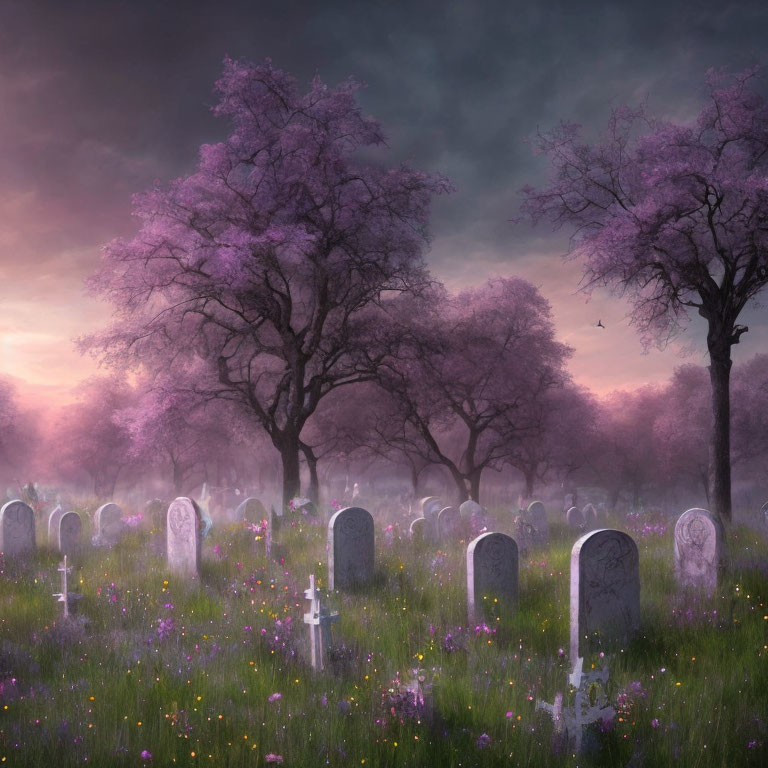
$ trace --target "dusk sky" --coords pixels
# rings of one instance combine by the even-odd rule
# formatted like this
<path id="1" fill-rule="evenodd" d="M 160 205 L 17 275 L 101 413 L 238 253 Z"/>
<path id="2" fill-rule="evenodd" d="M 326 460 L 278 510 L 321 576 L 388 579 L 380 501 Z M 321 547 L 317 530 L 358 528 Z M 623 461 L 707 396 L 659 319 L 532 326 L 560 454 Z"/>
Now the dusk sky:
<path id="1" fill-rule="evenodd" d="M 637 334 L 626 321 L 627 304 L 599 293 L 589 300 L 578 292 L 579 267 L 560 258 L 567 246 L 565 235 L 510 222 L 518 214 L 521 186 L 543 184 L 549 170 L 545 159 L 534 155 L 525 140 L 561 119 L 582 123 L 588 136 L 596 136 L 613 107 L 647 100 L 652 114 L 680 121 L 692 119 L 703 104 L 705 71 L 712 66 L 737 70 L 766 61 L 767 2 L 538 2 L 367 2 L 263 2 L 60 0 L 49 2 L 1 0 L 0 15 L 0 374 L 13 378 L 29 401 L 43 395 L 49 404 L 67 401 L 76 382 L 95 372 L 95 363 L 76 352 L 71 339 L 108 321 L 109 308 L 84 294 L 83 279 L 94 269 L 101 245 L 138 228 L 131 214 L 131 194 L 194 170 L 199 144 L 224 138 L 228 125 L 210 114 L 223 56 L 261 61 L 267 57 L 305 83 L 317 73 L 331 85 L 351 75 L 368 84 L 360 99 L 366 111 L 381 121 L 388 139 L 387 164 L 403 163 L 449 176 L 457 191 L 435 202 L 432 225 L 434 240 L 428 258 L 433 273 L 453 291 L 497 275 L 520 275 L 536 284 L 552 305 L 560 339 L 576 348 L 570 367 L 575 379 L 597 393 L 662 381 L 682 362 L 704 363 L 703 322 L 697 317 L 680 343 L 644 356 Z M 745 317 L 750 329 L 734 352 L 736 362 L 768 349 L 768 312 L 756 307 Z"/>

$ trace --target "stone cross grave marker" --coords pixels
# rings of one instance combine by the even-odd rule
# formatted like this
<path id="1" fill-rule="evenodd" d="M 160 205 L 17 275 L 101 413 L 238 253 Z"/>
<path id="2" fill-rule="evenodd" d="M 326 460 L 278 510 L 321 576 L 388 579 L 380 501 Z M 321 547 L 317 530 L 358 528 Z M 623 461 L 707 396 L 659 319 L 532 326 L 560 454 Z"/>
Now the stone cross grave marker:
<path id="1" fill-rule="evenodd" d="M 56 546 L 58 550 L 66 556 L 72 556 L 79 552 L 82 546 L 82 520 L 80 516 L 77 512 L 71 511 L 63 514 L 59 520 L 56 541 Z"/>
<path id="2" fill-rule="evenodd" d="M 57 598 L 57 601 L 63 603 L 63 617 L 65 620 L 69 618 L 70 614 L 69 607 L 69 602 L 70 596 L 68 590 L 68 575 L 72 568 L 67 565 L 67 556 L 65 553 L 64 559 L 57 569 L 61 574 L 61 593 L 55 593 L 51 596 Z"/>
<path id="3" fill-rule="evenodd" d="M 490 607 L 497 599 L 502 610 L 515 611 L 517 606 L 518 580 L 518 548 L 515 540 L 503 533 L 489 532 L 480 535 L 469 544 L 467 550 L 467 595 L 469 620 L 473 623 L 490 614 Z"/>
<path id="4" fill-rule="evenodd" d="M 320 590 L 315 587 L 315 578 L 313 573 L 309 578 L 310 587 L 304 592 L 304 597 L 310 601 L 310 607 L 309 612 L 304 614 L 304 623 L 308 625 L 309 629 L 312 668 L 316 671 L 324 670 L 326 656 L 331 644 L 331 625 L 339 620 L 339 612 L 330 612 L 327 606 L 323 603 Z"/>
<path id="5" fill-rule="evenodd" d="M 4 504 L 0 510 L 0 551 L 7 556 L 13 556 L 35 550 L 36 546 L 34 512 L 31 507 L 21 500 L 12 500 Z"/>
<path id="6" fill-rule="evenodd" d="M 705 590 L 711 594 L 717 589 L 718 582 L 725 570 L 726 564 L 725 535 L 721 523 L 709 511 L 697 508 L 686 510 L 677 520 L 674 531 L 674 552 L 675 574 L 679 584 L 684 587 L 688 586 Z"/>
<path id="7" fill-rule="evenodd" d="M 601 670 L 596 670 L 583 673 L 583 658 L 579 658 L 574 665 L 574 672 L 569 674 L 569 684 L 575 688 L 574 705 L 563 709 L 563 694 L 558 691 L 553 704 L 538 700 L 535 709 L 546 711 L 552 716 L 557 734 L 565 731 L 568 742 L 574 744 L 575 751 L 580 752 L 582 744 L 583 727 L 596 722 L 612 722 L 616 716 L 616 710 L 609 704 L 606 691 L 609 675 L 608 664 L 604 665 Z"/>
<path id="8" fill-rule="evenodd" d="M 625 533 L 610 529 L 600 529 L 586 534 L 577 540 L 572 549 L 570 577 L 570 656 L 575 660 L 593 650 L 604 650 L 628 642 L 640 627 L 640 603 L 639 558 L 636 543 Z"/>
<path id="9" fill-rule="evenodd" d="M 370 581 L 373 575 L 375 551 L 374 542 L 374 522 L 369 512 L 359 507 L 347 507 L 335 513 L 328 521 L 329 590 L 348 589 L 356 585 L 363 585 Z"/>
<path id="10" fill-rule="evenodd" d="M 198 579 L 199 569 L 201 544 L 202 522 L 200 512 L 194 501 L 186 497 L 179 497 L 170 504 L 167 514 L 166 542 L 168 567 L 172 572 Z"/>

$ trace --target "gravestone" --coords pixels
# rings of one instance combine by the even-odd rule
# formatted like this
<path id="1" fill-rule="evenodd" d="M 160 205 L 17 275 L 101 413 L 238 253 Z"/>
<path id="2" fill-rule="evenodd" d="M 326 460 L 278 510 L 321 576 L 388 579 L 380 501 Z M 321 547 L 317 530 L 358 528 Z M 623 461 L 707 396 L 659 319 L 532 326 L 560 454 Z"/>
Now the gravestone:
<path id="1" fill-rule="evenodd" d="M 319 589 L 315 588 L 315 578 L 313 573 L 310 577 L 310 586 L 304 593 L 305 599 L 310 600 L 310 611 L 304 615 L 304 622 L 309 626 L 311 667 L 316 671 L 322 671 L 325 667 L 328 650 L 331 646 L 331 625 L 339 620 L 338 612 L 331 612 L 323 600 Z"/>
<path id="2" fill-rule="evenodd" d="M 329 590 L 346 589 L 356 585 L 363 585 L 372 579 L 374 567 L 374 523 L 371 514 L 360 507 L 348 507 L 337 512 L 329 519 L 328 528 Z"/>
<path id="3" fill-rule="evenodd" d="M 706 590 L 710 593 L 714 592 L 725 569 L 725 537 L 723 528 L 718 519 L 705 509 L 693 508 L 683 513 L 677 521 L 674 530 L 674 551 L 675 573 L 678 583 L 682 586 L 689 586 Z"/>
<path id="4" fill-rule="evenodd" d="M 7 556 L 13 556 L 36 549 L 34 512 L 31 507 L 21 500 L 13 500 L 4 504 L 0 510 L 0 551 Z"/>
<path id="5" fill-rule="evenodd" d="M 64 514 L 64 511 L 61 505 L 57 505 L 50 514 L 48 520 L 48 544 L 52 547 L 57 546 L 59 525 L 60 520 Z"/>
<path id="6" fill-rule="evenodd" d="M 575 505 L 575 495 L 570 493 L 565 495 L 564 500 L 564 506 L 563 508 L 566 512 Z"/>
<path id="7" fill-rule="evenodd" d="M 768 502 L 766 502 L 761 508 L 761 515 L 764 523 L 768 525 Z"/>
<path id="8" fill-rule="evenodd" d="M 99 507 L 94 514 L 94 537 L 97 543 L 111 546 L 117 543 L 120 539 L 124 531 L 125 526 L 121 519 L 122 515 L 122 510 L 117 504 L 110 502 Z"/>
<path id="9" fill-rule="evenodd" d="M 515 540 L 503 533 L 489 532 L 480 535 L 469 544 L 467 550 L 467 595 L 469 620 L 473 623 L 489 613 L 487 608 L 494 604 L 494 599 L 498 599 L 502 610 L 515 611 L 517 604 L 518 582 L 518 548 Z"/>
<path id="10" fill-rule="evenodd" d="M 186 497 L 177 497 L 169 506 L 167 514 L 166 547 L 168 568 L 172 572 L 196 578 L 199 574 L 200 555 L 203 525 L 200 510 L 193 500 Z"/>
<path id="11" fill-rule="evenodd" d="M 533 529 L 533 539 L 536 546 L 544 548 L 549 546 L 549 536 L 548 523 L 545 506 L 541 501 L 533 501 L 529 505 L 524 515 L 524 517 Z"/>
<path id="12" fill-rule="evenodd" d="M 421 515 L 427 519 L 433 521 L 436 519 L 439 511 L 442 507 L 440 500 L 436 497 L 425 497 L 420 502 Z"/>
<path id="13" fill-rule="evenodd" d="M 429 537 L 429 521 L 423 516 L 412 521 L 409 528 L 410 534 L 414 542 L 419 543 L 424 543 Z"/>
<path id="14" fill-rule="evenodd" d="M 463 519 L 470 520 L 476 515 L 481 515 L 485 514 L 485 509 L 480 504 L 475 501 L 470 499 L 462 503 L 459 508 L 460 515 Z"/>
<path id="15" fill-rule="evenodd" d="M 582 510 L 582 515 L 584 519 L 584 524 L 585 528 L 591 528 L 597 525 L 597 521 L 598 517 L 596 509 L 592 503 L 587 503 Z"/>
<path id="16" fill-rule="evenodd" d="M 567 510 L 566 516 L 566 520 L 568 524 L 572 529 L 583 530 L 585 526 L 585 519 L 581 510 L 574 506 L 573 506 Z"/>
<path id="17" fill-rule="evenodd" d="M 460 530 L 461 522 L 461 517 L 459 512 L 453 507 L 445 507 L 438 514 L 437 522 L 438 540 L 449 540 L 457 538 Z"/>
<path id="18" fill-rule="evenodd" d="M 259 523 L 263 520 L 268 520 L 269 516 L 262 502 L 257 497 L 248 497 L 240 503 L 235 512 L 235 521 L 242 521 L 244 520 L 250 523 Z"/>
<path id="19" fill-rule="evenodd" d="M 71 557 L 81 550 L 82 542 L 82 520 L 80 516 L 77 512 L 71 511 L 63 514 L 59 520 L 58 529 L 58 535 L 56 539 L 56 546 L 60 552 Z"/>
<path id="20" fill-rule="evenodd" d="M 636 543 L 625 533 L 610 529 L 600 529 L 586 534 L 577 540 L 572 549 L 570 583 L 570 651 L 573 662 L 592 651 L 604 650 L 621 645 L 631 639 L 640 626 L 640 603 L 639 558 Z"/>

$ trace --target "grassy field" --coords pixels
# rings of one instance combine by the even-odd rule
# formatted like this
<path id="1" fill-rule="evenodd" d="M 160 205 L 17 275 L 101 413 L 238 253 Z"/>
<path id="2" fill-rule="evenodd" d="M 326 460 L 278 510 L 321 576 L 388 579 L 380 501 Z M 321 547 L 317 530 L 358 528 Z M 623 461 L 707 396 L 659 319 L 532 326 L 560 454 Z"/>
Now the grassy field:
<path id="1" fill-rule="evenodd" d="M 406 537 L 377 523 L 377 580 L 367 591 L 330 598 L 339 614 L 328 672 L 314 675 L 309 667 L 304 592 L 310 572 L 326 583 L 325 528 L 300 521 L 275 535 L 285 561 L 266 558 L 263 543 L 242 527 L 216 528 L 204 544 L 204 561 L 199 585 L 168 575 L 158 532 L 132 531 L 114 550 L 91 549 L 75 562 L 69 589 L 83 594 L 76 618 L 65 624 L 52 594 L 59 591 L 58 555 L 43 548 L 23 563 L 3 562 L 0 586 L 0 763 L 12 766 L 196 766 L 477 766 L 755 766 L 768 764 L 768 543 L 750 528 L 730 530 L 731 572 L 715 599 L 678 596 L 672 575 L 672 533 L 633 534 L 640 548 L 643 627 L 637 642 L 610 657 L 609 697 L 620 713 L 612 728 L 593 726 L 585 736 L 583 753 L 575 757 L 554 733 L 550 718 L 534 706 L 563 690 L 568 704 L 569 558 L 573 533 L 553 525 L 551 548 L 521 560 L 519 612 L 478 627 L 466 626 L 465 543 L 417 550 Z M 416 709 L 401 692 L 416 670 L 427 692 L 424 706 Z M 498 520 L 496 530 L 510 529 L 509 520 Z"/>

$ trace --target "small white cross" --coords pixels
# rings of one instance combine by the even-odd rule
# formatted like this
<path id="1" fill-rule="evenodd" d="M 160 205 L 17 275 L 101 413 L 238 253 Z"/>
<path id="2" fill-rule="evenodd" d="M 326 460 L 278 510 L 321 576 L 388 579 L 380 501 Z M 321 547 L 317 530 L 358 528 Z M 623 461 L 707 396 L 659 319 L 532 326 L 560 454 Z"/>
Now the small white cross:
<path id="1" fill-rule="evenodd" d="M 311 662 L 313 669 L 320 671 L 324 668 L 325 656 L 331 640 L 331 624 L 339 620 L 339 612 L 329 612 L 328 607 L 322 603 L 319 589 L 315 588 L 315 579 L 314 574 L 309 576 L 310 586 L 304 593 L 305 598 L 310 600 L 310 611 L 304 615 L 304 621 L 309 627 L 310 634 Z"/>
<path id="2" fill-rule="evenodd" d="M 63 562 L 59 566 L 58 571 L 62 574 L 61 579 L 61 593 L 54 593 L 53 596 L 58 598 L 58 602 L 63 602 L 64 606 L 64 611 L 63 615 L 66 620 L 69 616 L 68 591 L 68 581 L 67 577 L 72 568 L 67 566 L 67 556 L 65 553 Z"/>

